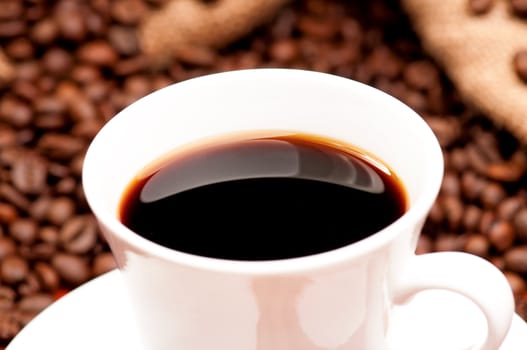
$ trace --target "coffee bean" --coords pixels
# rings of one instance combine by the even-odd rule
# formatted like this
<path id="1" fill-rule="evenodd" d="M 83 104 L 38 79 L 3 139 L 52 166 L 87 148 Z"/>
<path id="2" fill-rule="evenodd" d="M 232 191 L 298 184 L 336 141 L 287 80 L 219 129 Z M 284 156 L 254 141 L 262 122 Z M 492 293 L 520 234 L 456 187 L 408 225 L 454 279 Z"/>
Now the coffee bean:
<path id="1" fill-rule="evenodd" d="M 114 256 L 110 253 L 106 252 L 104 253 L 98 254 L 95 258 L 93 262 L 92 273 L 94 276 L 98 276 L 102 274 L 110 271 L 116 268 L 117 267 L 116 262 Z"/>
<path id="2" fill-rule="evenodd" d="M 13 316 L 14 312 L 11 311 L 3 313 L 0 317 L 0 339 L 7 340 L 12 338 L 21 330 L 21 326 L 18 320 Z"/>
<path id="3" fill-rule="evenodd" d="M 21 128 L 27 126 L 31 123 L 33 116 L 32 110 L 27 104 L 22 101 L 17 99 L 13 96 L 8 96 L 0 100 L 0 121 L 4 121 L 14 126 L 14 127 Z"/>
<path id="4" fill-rule="evenodd" d="M 16 208 L 12 205 L 7 203 L 4 203 L 0 202 L 0 224 L 5 223 L 3 224 L 8 224 L 13 222 L 14 221 L 18 218 L 18 212 Z"/>
<path id="5" fill-rule="evenodd" d="M 464 215 L 462 221 L 462 225 L 465 230 L 470 232 L 473 231 L 477 230 L 481 221 L 482 214 L 482 210 L 477 206 L 472 204 L 469 205 L 465 207 Z"/>
<path id="6" fill-rule="evenodd" d="M 22 4 L 19 1 L 15 0 L 5 0 L 1 2 L 0 3 L 0 20 L 12 19 L 16 19 L 20 17 L 23 13 L 24 8 Z"/>
<path id="7" fill-rule="evenodd" d="M 465 171 L 469 166 L 468 157 L 466 156 L 466 152 L 461 148 L 456 148 L 451 151 L 449 155 L 450 165 L 454 171 L 461 172 Z"/>
<path id="8" fill-rule="evenodd" d="M 42 136 L 37 144 L 37 148 L 45 155 L 53 159 L 57 159 L 62 160 L 66 159 L 71 158 L 81 151 L 86 145 L 80 140 L 71 136 L 63 134 L 49 133 Z"/>
<path id="9" fill-rule="evenodd" d="M 461 133 L 461 126 L 456 119 L 449 117 L 427 116 L 424 118 L 436 136 L 439 142 L 443 147 L 447 147 L 453 144 L 458 138 Z"/>
<path id="10" fill-rule="evenodd" d="M 65 251 L 72 253 L 81 254 L 86 253 L 92 249 L 93 249 L 97 239 L 97 225 L 94 219 L 90 216 L 76 216 L 65 222 L 59 233 L 59 240 L 64 248 Z"/>
<path id="11" fill-rule="evenodd" d="M 42 58 L 42 62 L 45 68 L 48 72 L 58 76 L 62 76 L 67 75 L 73 66 L 73 58 L 66 49 L 58 48 L 51 48 L 45 52 Z"/>
<path id="12" fill-rule="evenodd" d="M 123 26 L 119 25 L 115 25 L 110 27 L 108 31 L 108 39 L 113 48 L 120 54 L 126 56 L 131 56 L 135 55 L 139 53 L 139 43 L 136 35 L 136 31 L 131 27 Z"/>
<path id="13" fill-rule="evenodd" d="M 13 308 L 15 302 L 16 294 L 14 290 L 13 289 L 6 286 L 0 285 L 0 311 L 3 312 L 12 308 Z"/>
<path id="14" fill-rule="evenodd" d="M 436 239 L 434 247 L 434 251 L 462 251 L 466 243 L 465 244 L 467 237 L 461 236 L 454 233 L 440 233 Z"/>
<path id="15" fill-rule="evenodd" d="M 515 234 L 514 229 L 512 225 L 509 221 L 502 220 L 498 220 L 491 225 L 487 234 L 490 242 L 498 251 L 503 252 L 510 248 L 513 244 L 515 239 Z"/>
<path id="16" fill-rule="evenodd" d="M 480 200 L 484 207 L 489 208 L 495 208 L 506 198 L 507 194 L 502 186 L 496 182 L 488 182 L 481 193 Z"/>
<path id="17" fill-rule="evenodd" d="M 502 219 L 507 220 L 512 220 L 516 214 L 524 205 L 524 201 L 518 196 L 513 196 L 504 199 L 497 207 L 497 216 Z M 517 226 L 515 229 L 518 230 Z M 527 235 L 527 229 L 526 232 Z"/>
<path id="18" fill-rule="evenodd" d="M 444 175 L 441 187 L 441 193 L 445 194 L 446 195 L 457 196 L 459 197 L 461 193 L 461 185 L 458 176 L 452 172 L 447 171 Z"/>
<path id="19" fill-rule="evenodd" d="M 11 180 L 18 191 L 27 194 L 35 194 L 43 192 L 44 188 L 46 187 L 47 173 L 47 169 L 45 161 L 34 154 L 28 153 L 16 160 L 11 170 Z"/>
<path id="20" fill-rule="evenodd" d="M 31 59 L 34 55 L 34 48 L 31 42 L 26 38 L 19 38 L 9 43 L 5 48 L 5 52 L 8 56 L 14 60 L 24 60 Z"/>
<path id="21" fill-rule="evenodd" d="M 274 41 L 269 49 L 269 54 L 271 59 L 278 62 L 285 62 L 287 63 L 295 61 L 299 56 L 299 49 L 297 45 L 296 41 L 290 38 L 285 38 L 280 40 Z"/>
<path id="22" fill-rule="evenodd" d="M 0 198 L 12 204 L 16 207 L 24 211 L 28 209 L 30 205 L 30 201 L 22 194 L 16 189 L 12 186 L 6 183 L 0 183 Z"/>
<path id="23" fill-rule="evenodd" d="M 489 241 L 484 235 L 480 234 L 472 234 L 467 237 L 466 243 L 465 241 L 464 251 L 482 257 L 487 257 L 489 250 L 490 246 Z"/>
<path id="24" fill-rule="evenodd" d="M 522 245 L 520 246 L 516 246 L 510 249 L 504 254 L 505 264 L 506 268 L 514 272 L 521 274 L 527 274 L 527 245 Z"/>
<path id="25" fill-rule="evenodd" d="M 41 284 L 43 289 L 49 291 L 55 291 L 59 286 L 60 279 L 57 273 L 49 264 L 42 262 L 37 262 L 34 266 L 34 270 Z"/>
<path id="26" fill-rule="evenodd" d="M 59 231 L 57 227 L 55 226 L 42 226 L 39 231 L 38 234 L 38 238 L 45 243 L 47 243 L 55 245 L 59 240 Z"/>
<path id="27" fill-rule="evenodd" d="M 513 272 L 507 271 L 504 274 L 508 281 L 511 287 L 511 289 L 513 293 L 516 298 L 523 296 L 523 295 L 527 290 L 527 282 L 518 274 Z"/>
<path id="28" fill-rule="evenodd" d="M 483 233 L 484 234 L 488 234 L 492 226 L 496 221 L 496 213 L 492 210 L 484 210 L 482 213 L 479 226 L 479 232 Z"/>
<path id="29" fill-rule="evenodd" d="M 24 218 L 16 221 L 10 224 L 9 229 L 11 236 L 21 243 L 27 245 L 32 244 L 35 240 L 37 236 L 37 223 L 33 220 L 28 218 Z"/>
<path id="30" fill-rule="evenodd" d="M 404 80 L 407 84 L 413 88 L 423 90 L 427 90 L 433 87 L 438 85 L 439 73 L 436 66 L 431 62 L 427 60 L 420 61 L 415 61 L 408 64 L 405 68 L 403 74 Z"/>
<path id="31" fill-rule="evenodd" d="M 29 267 L 27 262 L 19 256 L 15 255 L 11 255 L 4 257 L 0 263 L 0 280 L 8 284 L 13 285 L 25 279 L 29 271 Z"/>
<path id="32" fill-rule="evenodd" d="M 118 55 L 114 48 L 109 44 L 103 41 L 92 41 L 82 45 L 79 49 L 77 53 L 78 59 L 82 62 L 89 64 L 92 64 L 96 66 L 103 66 L 108 67 L 114 65 L 118 60 Z"/>
<path id="33" fill-rule="evenodd" d="M 128 25 L 137 25 L 144 15 L 147 10 L 147 8 L 144 1 L 139 0 L 116 0 L 111 3 L 110 8 L 110 13 L 113 19 L 117 22 Z"/>
<path id="34" fill-rule="evenodd" d="M 465 197 L 470 200 L 474 200 L 478 198 L 483 191 L 486 186 L 486 182 L 482 178 L 478 176 L 473 172 L 469 171 L 464 171 L 461 177 L 461 190 L 464 196 Z"/>
<path id="35" fill-rule="evenodd" d="M 527 16 L 527 1 L 525 0 L 508 0 L 510 4 L 511 10 L 512 8 L 513 13 L 521 17 L 523 17 Z"/>
<path id="36" fill-rule="evenodd" d="M 518 211 L 514 217 L 513 221 L 514 229 L 515 229 L 519 239 L 523 240 L 522 241 L 527 243 L 527 208 L 525 207 Z"/>
<path id="37" fill-rule="evenodd" d="M 79 285 L 84 282 L 90 278 L 90 270 L 88 265 L 86 261 L 82 258 L 77 255 L 71 254 L 62 253 L 58 253 L 52 258 L 51 262 L 53 267 L 58 274 L 65 283 L 75 285 Z"/>
<path id="38" fill-rule="evenodd" d="M 9 237 L 4 237 L 0 236 L 0 261 L 1 261 L 8 256 L 13 255 L 15 254 L 16 250 L 16 245 L 14 241 L 14 240 Z"/>
<path id="39" fill-rule="evenodd" d="M 30 36 L 31 40 L 37 44 L 45 46 L 53 43 L 57 38 L 59 33 L 59 29 L 56 21 L 52 18 L 45 18 L 40 21 L 34 24 L 30 31 Z"/>
<path id="40" fill-rule="evenodd" d="M 519 180 L 524 174 L 525 169 L 518 164 L 510 162 L 501 162 L 499 163 L 493 163 L 488 165 L 485 171 L 485 175 L 490 179 L 502 182 L 515 182 Z"/>
<path id="41" fill-rule="evenodd" d="M 54 20 L 56 21 L 59 32 L 62 37 L 73 42 L 82 42 L 87 36 L 87 31 L 84 14 L 81 8 L 73 2 L 59 2 L 59 6 L 56 7 Z"/>
<path id="42" fill-rule="evenodd" d="M 75 205 L 73 201 L 68 197 L 63 196 L 54 198 L 50 203 L 46 216 L 47 220 L 56 225 L 62 225 L 74 214 L 75 210 Z"/>
<path id="43" fill-rule="evenodd" d="M 456 196 L 448 195 L 444 196 L 438 200 L 442 203 L 442 205 L 445 214 L 445 218 L 449 226 L 449 228 L 454 230 L 459 228 L 464 215 L 464 208 L 460 198 Z"/>
<path id="44" fill-rule="evenodd" d="M 32 295 L 22 298 L 18 303 L 18 309 L 24 312 L 31 312 L 36 313 L 40 312 L 53 303 L 53 297 L 48 294 L 41 293 Z"/>
<path id="45" fill-rule="evenodd" d="M 519 51 L 514 55 L 513 60 L 513 66 L 518 78 L 525 82 L 527 82 L 527 49 L 526 49 Z"/>
<path id="46" fill-rule="evenodd" d="M 493 6 L 495 1 L 491 0 L 469 0 L 468 3 L 468 7 L 471 14 L 478 15 L 482 15 L 488 13 Z"/>
<path id="47" fill-rule="evenodd" d="M 22 282 L 18 285 L 16 290 L 18 294 L 25 297 L 31 295 L 32 295 L 40 291 L 41 288 L 40 283 L 37 277 L 34 272 L 30 271 L 26 276 Z"/>

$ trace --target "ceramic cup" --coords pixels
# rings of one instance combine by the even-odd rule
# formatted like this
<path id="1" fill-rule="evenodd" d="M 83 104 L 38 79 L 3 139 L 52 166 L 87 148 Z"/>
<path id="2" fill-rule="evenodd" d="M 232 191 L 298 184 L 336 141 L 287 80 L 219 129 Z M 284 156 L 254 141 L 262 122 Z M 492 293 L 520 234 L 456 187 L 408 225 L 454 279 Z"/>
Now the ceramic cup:
<path id="1" fill-rule="evenodd" d="M 369 350 L 392 350 L 386 338 L 392 308 L 420 291 L 430 289 L 447 289 L 463 295 L 480 308 L 488 323 L 488 334 L 474 349 L 497 350 L 509 329 L 513 313 L 513 299 L 509 285 L 499 270 L 484 260 L 469 254 L 449 252 L 434 253 L 416 256 L 414 252 L 421 228 L 439 190 L 443 172 L 442 154 L 435 136 L 420 116 L 398 100 L 376 89 L 345 78 L 315 72 L 281 69 L 254 69 L 215 74 L 184 81 L 159 90 L 135 102 L 110 120 L 93 140 L 84 162 L 83 182 L 87 199 L 114 254 L 126 285 L 146 349 L 165 350 Z M 305 257 L 265 261 L 235 261 L 202 257 L 172 250 L 149 241 L 131 231 L 118 220 L 118 207 L 124 189 L 145 165 L 166 153 L 207 138 L 256 130 L 289 130 L 336 139 L 369 151 L 390 166 L 400 178 L 407 192 L 409 203 L 409 210 L 395 222 L 363 240 L 338 249 Z M 194 234 L 190 227 L 179 230 L 178 234 Z"/>

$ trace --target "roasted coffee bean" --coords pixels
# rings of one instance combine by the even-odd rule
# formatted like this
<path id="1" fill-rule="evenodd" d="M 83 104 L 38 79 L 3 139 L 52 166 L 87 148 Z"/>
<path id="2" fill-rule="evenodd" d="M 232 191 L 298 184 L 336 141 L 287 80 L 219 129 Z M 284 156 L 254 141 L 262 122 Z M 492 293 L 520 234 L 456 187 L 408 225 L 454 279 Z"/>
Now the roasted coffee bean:
<path id="1" fill-rule="evenodd" d="M 0 261 L 1 261 L 7 257 L 7 256 L 14 255 L 16 251 L 16 244 L 12 238 L 8 237 L 4 237 L 0 236 Z"/>
<path id="2" fill-rule="evenodd" d="M 507 194 L 504 189 L 499 183 L 495 182 L 487 182 L 481 194 L 480 199 L 484 207 L 489 208 L 495 208 L 506 198 Z"/>
<path id="3" fill-rule="evenodd" d="M 85 16 L 81 8 L 73 2 L 59 2 L 59 6 L 56 7 L 54 20 L 55 20 L 61 36 L 66 39 L 75 42 L 82 42 L 87 36 L 87 30 L 85 20 Z"/>
<path id="4" fill-rule="evenodd" d="M 427 60 L 423 60 L 421 61 L 415 61 L 408 64 L 405 68 L 403 74 L 404 80 L 407 84 L 413 88 L 422 90 L 426 90 L 438 85 L 439 73 L 436 66 L 431 62 Z"/>
<path id="5" fill-rule="evenodd" d="M 63 76 L 69 73 L 73 66 L 73 58 L 68 51 L 64 49 L 56 47 L 58 48 L 52 48 L 46 51 L 42 58 L 42 62 L 45 68 L 48 72 L 59 76 Z"/>
<path id="6" fill-rule="evenodd" d="M 47 169 L 46 164 L 43 159 L 33 154 L 26 154 L 16 160 L 12 166 L 11 173 L 11 180 L 15 187 L 21 192 L 27 194 L 33 194 L 42 193 L 46 186 L 47 174 Z"/>
<path id="7" fill-rule="evenodd" d="M 481 220 L 482 214 L 482 210 L 477 206 L 472 204 L 465 206 L 464 215 L 462 221 L 462 225 L 465 230 L 470 232 L 478 229 Z"/>
<path id="8" fill-rule="evenodd" d="M 94 219 L 90 216 L 76 216 L 65 222 L 59 233 L 59 239 L 65 251 L 72 253 L 83 254 L 91 250 L 95 246 L 97 238 L 97 225 Z"/>
<path id="9" fill-rule="evenodd" d="M 122 55 L 126 56 L 130 56 L 135 55 L 139 53 L 139 43 L 136 34 L 136 32 L 133 27 L 115 25 L 110 27 L 108 31 L 108 39 L 110 43 L 117 52 Z"/>
<path id="10" fill-rule="evenodd" d="M 29 267 L 27 262 L 19 256 L 15 255 L 10 255 L 3 258 L 0 262 L 0 280 L 8 284 L 13 285 L 22 281 L 25 279 L 29 271 Z"/>
<path id="11" fill-rule="evenodd" d="M 467 237 L 461 236 L 454 233 L 440 233 L 436 239 L 434 247 L 434 251 L 462 251 L 465 245 Z"/>
<path id="12" fill-rule="evenodd" d="M 22 101 L 17 99 L 13 96 L 9 97 L 6 97 L 0 100 L 0 121 L 4 121 L 14 126 L 14 127 L 21 128 L 27 126 L 31 123 L 33 116 L 32 110 L 27 104 Z"/>
<path id="13" fill-rule="evenodd" d="M 28 209 L 30 205 L 30 201 L 14 187 L 6 183 L 0 183 L 0 198 L 12 204 L 18 208 L 24 211 Z"/>
<path id="14" fill-rule="evenodd" d="M 115 64 L 118 60 L 118 54 L 115 50 L 111 45 L 104 41 L 93 41 L 85 44 L 80 47 L 77 53 L 78 59 L 82 62 L 99 66 L 109 67 Z"/>
<path id="15" fill-rule="evenodd" d="M 497 207 L 497 216 L 502 219 L 508 220 L 512 220 L 516 214 L 524 205 L 524 201 L 518 196 L 513 196 L 504 199 Z M 518 229 L 516 226 L 515 228 L 517 231 Z M 526 231 L 526 238 L 527 236 L 527 229 Z M 527 217 L 526 215 L 526 221 Z M 527 225 L 527 220 L 526 224 Z"/>
<path id="16" fill-rule="evenodd" d="M 441 187 L 441 193 L 448 195 L 455 196 L 459 197 L 461 193 L 461 185 L 458 176 L 452 172 L 445 172 Z"/>
<path id="17" fill-rule="evenodd" d="M 21 326 L 18 320 L 16 319 L 13 311 L 10 311 L 0 314 L 0 339 L 7 340 L 12 338 L 21 330 Z"/>
<path id="18" fill-rule="evenodd" d="M 16 208 L 12 205 L 7 203 L 4 203 L 0 202 L 0 224 L 5 223 L 3 224 L 8 224 L 13 222 L 14 221 L 18 218 L 18 212 Z"/>
<path id="19" fill-rule="evenodd" d="M 480 234 L 472 234 L 467 237 L 464 247 L 464 251 L 482 257 L 487 257 L 489 252 L 490 244 L 488 239 L 484 235 Z"/>
<path id="20" fill-rule="evenodd" d="M 90 270 L 88 265 L 85 259 L 77 255 L 71 254 L 62 253 L 58 253 L 52 258 L 51 262 L 53 267 L 58 274 L 65 283 L 73 285 L 78 285 L 86 281 L 90 278 Z"/>
<path id="21" fill-rule="evenodd" d="M 22 60 L 31 59 L 34 55 L 34 48 L 31 42 L 26 38 L 19 38 L 9 43 L 5 48 L 5 52 L 8 56 L 14 60 Z"/>
<path id="22" fill-rule="evenodd" d="M 503 252 L 510 248 L 513 244 L 515 239 L 515 234 L 514 229 L 512 225 L 509 221 L 502 220 L 498 220 L 491 225 L 487 234 L 488 238 L 490 242 L 498 251 Z"/>
<path id="23" fill-rule="evenodd" d="M 278 62 L 283 62 L 287 63 L 295 61 L 299 56 L 299 49 L 296 41 L 290 38 L 284 38 L 284 39 L 273 42 L 269 50 L 269 54 L 271 59 Z"/>
<path id="24" fill-rule="evenodd" d="M 0 313 L 3 312 L 12 308 L 15 302 L 16 294 L 14 290 L 13 289 L 6 286 L 0 285 Z"/>
<path id="25" fill-rule="evenodd" d="M 23 4 L 16 0 L 5 0 L 1 2 L 0 3 L 0 20 L 13 19 L 19 18 L 23 13 L 24 9 Z"/>
<path id="26" fill-rule="evenodd" d="M 56 226 L 52 226 L 48 225 L 50 226 L 42 226 L 39 231 L 38 233 L 38 237 L 42 242 L 51 244 L 55 245 L 59 240 L 59 231 L 57 227 Z"/>
<path id="27" fill-rule="evenodd" d="M 527 49 L 526 49 L 519 51 L 514 55 L 513 60 L 513 66 L 518 78 L 525 82 L 527 82 Z"/>
<path id="28" fill-rule="evenodd" d="M 499 163 L 493 163 L 488 165 L 485 171 L 485 175 L 490 179 L 502 182 L 515 182 L 519 180 L 524 174 L 525 169 L 518 164 L 511 162 L 501 162 Z"/>
<path id="29" fill-rule="evenodd" d="M 141 19 L 147 9 L 144 1 L 138 0 L 117 0 L 110 3 L 110 13 L 113 19 L 117 22 L 128 25 L 137 25 Z"/>
<path id="30" fill-rule="evenodd" d="M 23 244 L 28 245 L 32 244 L 35 240 L 37 236 L 37 228 L 38 230 L 37 224 L 34 220 L 27 218 L 22 218 L 16 221 L 15 221 L 9 225 L 9 234 L 19 242 Z"/>
<path id="31" fill-rule="evenodd" d="M 53 43 L 57 38 L 59 33 L 59 29 L 56 21 L 52 18 L 45 18 L 40 21 L 34 24 L 30 31 L 30 37 L 32 41 L 39 45 L 49 45 Z"/>
<path id="32" fill-rule="evenodd" d="M 55 270 L 48 264 L 43 262 L 37 262 L 34 266 L 34 270 L 38 278 L 43 290 L 51 291 L 55 291 L 59 286 L 60 280 L 59 276 Z"/>
<path id="33" fill-rule="evenodd" d="M 35 294 L 30 296 L 26 296 L 19 301 L 17 306 L 20 311 L 37 313 L 40 312 L 53 303 L 54 299 L 51 295 L 42 293 L 38 293 L 40 294 Z"/>
<path id="34" fill-rule="evenodd" d="M 470 13 L 476 15 L 482 15 L 487 13 L 490 11 L 494 4 L 494 0 L 469 0 L 468 3 L 468 8 Z"/>
<path id="35" fill-rule="evenodd" d="M 525 207 L 518 211 L 515 216 L 513 220 L 514 228 L 518 236 L 523 242 L 527 243 L 527 208 Z"/>
<path id="36" fill-rule="evenodd" d="M 504 255 L 505 267 L 510 270 L 517 273 L 522 274 L 527 274 L 527 245 L 517 246 L 513 247 L 507 251 Z"/>
<path id="37" fill-rule="evenodd" d="M 508 0 L 510 4 L 510 6 L 514 14 L 515 14 L 522 17 L 526 17 L 527 15 L 527 1 L 525 0 Z"/>
<path id="38" fill-rule="evenodd" d="M 30 271 L 26 276 L 24 280 L 17 286 L 17 290 L 18 294 L 25 297 L 28 296 L 32 295 L 40 291 L 41 288 L 40 283 L 37 277 L 34 272 Z"/>
<path id="39" fill-rule="evenodd" d="M 111 253 L 107 252 L 99 254 L 95 257 L 95 258 L 93 262 L 92 271 L 93 276 L 98 276 L 102 274 L 110 271 L 116 268 L 117 267 L 116 262 L 114 257 Z"/>
<path id="40" fill-rule="evenodd" d="M 477 176 L 474 172 L 470 171 L 464 171 L 461 177 L 461 188 L 463 196 L 469 200 L 473 200 L 477 199 L 486 187 L 486 182 L 481 177 Z"/>
<path id="41" fill-rule="evenodd" d="M 523 295 L 527 290 L 527 284 L 523 278 L 518 274 L 513 272 L 508 271 L 504 272 L 504 273 L 511 287 L 512 291 L 516 298 L 520 297 L 524 296 Z"/>
<path id="42" fill-rule="evenodd" d="M 71 158 L 78 154 L 86 145 L 80 140 L 71 136 L 63 134 L 49 133 L 42 136 L 37 144 L 37 148 L 45 155 L 53 159 L 63 160 Z"/>
<path id="43" fill-rule="evenodd" d="M 445 214 L 445 219 L 449 226 L 449 228 L 454 230 L 459 228 L 464 216 L 464 209 L 463 204 L 460 198 L 456 196 L 450 195 L 446 195 L 439 199 L 440 203 L 441 202 L 443 210 Z"/>
<path id="44" fill-rule="evenodd" d="M 62 225 L 74 214 L 75 210 L 75 205 L 72 199 L 68 197 L 63 196 L 61 197 L 57 197 L 51 200 L 47 213 L 46 217 L 48 221 L 56 225 Z"/>

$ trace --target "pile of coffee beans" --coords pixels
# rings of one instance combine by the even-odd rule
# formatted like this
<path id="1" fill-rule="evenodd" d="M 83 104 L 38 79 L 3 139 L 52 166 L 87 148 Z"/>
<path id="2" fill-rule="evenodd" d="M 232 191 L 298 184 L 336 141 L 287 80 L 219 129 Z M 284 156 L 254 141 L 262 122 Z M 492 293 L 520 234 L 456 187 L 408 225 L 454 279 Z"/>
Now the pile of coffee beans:
<path id="1" fill-rule="evenodd" d="M 253 67 L 284 67 L 310 69 L 349 77 L 377 87 L 402 100 L 422 115 L 437 135 L 444 151 L 446 172 L 440 195 L 427 221 L 418 249 L 419 253 L 446 250 L 466 251 L 488 259 L 505 272 L 515 293 L 518 313 L 527 318 L 527 159 L 524 145 L 463 101 L 438 67 L 425 53 L 397 1 L 389 0 L 356 1 L 340 0 L 309 0 L 293 2 L 282 10 L 272 21 L 249 36 L 215 53 L 189 52 L 162 69 L 151 69 L 138 44 L 135 31 L 147 10 L 162 6 L 164 0 L 59 0 L 52 2 L 29 0 L 5 0 L 0 3 L 0 45 L 15 67 L 15 79 L 0 90 L 0 346 L 5 345 L 40 311 L 69 290 L 116 266 L 86 204 L 81 184 L 83 156 L 90 141 L 105 122 L 127 105 L 148 93 L 171 83 L 214 72 Z"/>
<path id="2" fill-rule="evenodd" d="M 523 82 L 527 83 L 527 47 L 516 52 L 511 61 L 514 69 L 517 75 Z M 494 0 L 468 0 L 468 9 L 470 14 L 478 16 L 487 14 L 492 8 L 494 4 Z M 507 5 L 510 13 L 514 18 L 527 21 L 527 0 L 508 0 Z"/>

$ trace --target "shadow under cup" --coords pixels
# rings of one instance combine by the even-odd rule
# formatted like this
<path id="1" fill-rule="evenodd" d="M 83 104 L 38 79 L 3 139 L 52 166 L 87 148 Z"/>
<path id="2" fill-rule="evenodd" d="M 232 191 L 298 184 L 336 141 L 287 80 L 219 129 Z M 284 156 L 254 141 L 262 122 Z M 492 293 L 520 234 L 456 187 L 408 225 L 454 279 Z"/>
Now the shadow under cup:
<path id="1" fill-rule="evenodd" d="M 386 326 L 386 304 L 383 285 L 391 270 L 399 270 L 412 255 L 422 225 L 440 187 L 443 171 L 443 159 L 437 140 L 423 119 L 401 102 L 376 89 L 348 79 L 321 73 L 284 69 L 255 69 L 216 74 L 193 79 L 164 88 L 133 103 L 108 122 L 91 143 L 84 162 L 83 182 L 87 199 L 117 260 L 135 304 L 141 324 L 151 348 L 164 349 L 178 348 L 200 350 L 215 347 L 221 349 L 279 349 L 282 339 L 275 343 L 266 334 L 289 329 L 297 344 L 307 350 L 320 348 L 302 345 L 307 338 L 330 344 L 349 338 L 349 345 L 381 350 L 383 330 Z M 152 161 L 175 149 L 183 149 L 202 140 L 235 133 L 243 134 L 263 130 L 283 130 L 341 140 L 366 151 L 388 165 L 399 177 L 407 193 L 408 210 L 403 216 L 383 230 L 357 243 L 321 254 L 292 259 L 251 262 L 214 259 L 181 253 L 150 242 L 126 228 L 117 218 L 123 193 L 136 174 Z M 283 313 L 298 307 L 298 318 L 306 320 L 301 332 Z M 373 254 L 391 245 L 397 245 L 389 254 Z M 263 310 L 281 310 L 279 315 L 267 315 Z M 298 304 L 297 294 L 305 297 L 305 304 Z M 205 327 L 210 334 L 203 337 L 200 332 Z M 264 327 L 266 317 L 270 321 L 270 330 Z M 181 329 L 184 335 L 179 335 L 175 328 Z"/>

